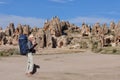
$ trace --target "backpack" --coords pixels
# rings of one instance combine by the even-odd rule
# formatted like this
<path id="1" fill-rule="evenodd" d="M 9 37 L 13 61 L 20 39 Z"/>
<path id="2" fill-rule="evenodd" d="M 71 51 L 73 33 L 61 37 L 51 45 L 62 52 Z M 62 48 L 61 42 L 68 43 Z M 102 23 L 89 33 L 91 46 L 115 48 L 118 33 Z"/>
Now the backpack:
<path id="1" fill-rule="evenodd" d="M 26 55 L 28 52 L 28 45 L 27 47 L 28 40 L 26 35 L 22 34 L 19 36 L 19 42 L 20 54 L 22 55 Z"/>

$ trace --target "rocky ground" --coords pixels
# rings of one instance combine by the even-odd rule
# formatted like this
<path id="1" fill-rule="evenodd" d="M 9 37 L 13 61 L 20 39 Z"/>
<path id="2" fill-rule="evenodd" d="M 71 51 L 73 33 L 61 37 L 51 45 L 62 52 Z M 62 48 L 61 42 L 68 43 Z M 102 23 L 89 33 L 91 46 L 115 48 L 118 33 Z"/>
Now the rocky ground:
<path id="1" fill-rule="evenodd" d="M 16 56 L 4 57 L 0 57 L 0 79 L 3 80 L 119 80 L 120 78 L 120 55 L 116 55 L 100 54 L 95 54 L 88 51 L 84 52 L 79 52 L 75 53 L 73 52 L 70 54 L 65 54 L 63 51 L 62 54 L 51 54 L 46 53 L 46 52 L 54 53 L 56 50 L 52 49 L 54 50 L 49 50 L 45 52 L 43 49 L 41 53 L 43 53 L 47 54 L 34 55 L 34 63 L 40 67 L 36 69 L 36 73 L 32 75 L 34 76 L 29 77 L 25 75 L 25 71 L 26 65 L 27 57 L 18 55 Z M 58 52 L 60 51 L 59 49 Z"/>

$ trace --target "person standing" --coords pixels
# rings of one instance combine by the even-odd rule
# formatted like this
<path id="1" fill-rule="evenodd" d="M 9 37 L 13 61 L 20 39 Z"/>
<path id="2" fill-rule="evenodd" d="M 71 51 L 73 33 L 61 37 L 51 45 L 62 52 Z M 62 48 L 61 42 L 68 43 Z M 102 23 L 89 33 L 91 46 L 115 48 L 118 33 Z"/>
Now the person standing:
<path id="1" fill-rule="evenodd" d="M 33 54 L 35 51 L 35 49 L 34 49 L 37 44 L 35 41 L 33 34 L 30 34 L 28 38 L 27 47 L 28 45 L 28 49 L 27 58 L 28 56 L 27 64 L 26 75 L 32 75 L 33 73 L 34 64 L 33 61 Z"/>

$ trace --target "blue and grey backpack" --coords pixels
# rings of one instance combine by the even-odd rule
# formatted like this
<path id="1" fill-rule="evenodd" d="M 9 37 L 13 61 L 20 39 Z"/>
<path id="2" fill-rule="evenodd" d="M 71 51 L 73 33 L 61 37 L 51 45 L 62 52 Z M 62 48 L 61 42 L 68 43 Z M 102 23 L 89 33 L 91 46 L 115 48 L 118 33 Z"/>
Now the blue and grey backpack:
<path id="1" fill-rule="evenodd" d="M 27 47 L 28 40 L 27 36 L 23 34 L 22 33 L 19 37 L 19 42 L 20 54 L 22 55 L 26 55 L 28 52 L 28 45 Z"/>

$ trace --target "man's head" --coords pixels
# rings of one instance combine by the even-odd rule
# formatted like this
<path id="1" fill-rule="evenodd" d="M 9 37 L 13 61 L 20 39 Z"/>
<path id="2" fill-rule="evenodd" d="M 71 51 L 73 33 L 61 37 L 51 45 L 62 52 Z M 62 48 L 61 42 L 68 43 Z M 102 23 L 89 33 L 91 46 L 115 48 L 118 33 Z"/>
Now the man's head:
<path id="1" fill-rule="evenodd" d="M 33 42 L 34 38 L 33 34 L 30 34 L 28 38 L 31 42 L 32 40 Z"/>

